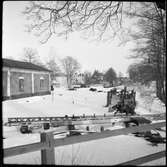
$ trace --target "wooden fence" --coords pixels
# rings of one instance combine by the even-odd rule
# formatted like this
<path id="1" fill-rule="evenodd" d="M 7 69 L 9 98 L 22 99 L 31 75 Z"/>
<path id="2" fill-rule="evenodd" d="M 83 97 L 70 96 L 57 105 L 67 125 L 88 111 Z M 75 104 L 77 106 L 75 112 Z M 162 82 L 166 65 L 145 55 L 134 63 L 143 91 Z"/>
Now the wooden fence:
<path id="1" fill-rule="evenodd" d="M 55 164 L 55 157 L 54 148 L 60 146 L 69 145 L 78 143 L 87 142 L 93 140 L 101 139 L 114 136 L 123 135 L 136 132 L 142 132 L 159 128 L 167 126 L 166 125 L 166 121 L 163 122 L 150 124 L 137 126 L 133 127 L 118 129 L 110 131 L 104 131 L 100 133 L 95 133 L 86 135 L 74 136 L 58 139 L 54 139 L 54 135 L 53 132 L 51 132 L 41 133 L 41 142 L 25 145 L 13 147 L 4 149 L 4 158 L 17 155 L 31 152 L 41 150 L 41 158 L 42 164 Z M 162 151 L 157 153 L 156 153 L 130 161 L 120 164 L 123 165 L 128 165 L 126 164 L 135 165 L 145 163 L 154 160 L 158 159 L 165 156 L 166 151 Z"/>

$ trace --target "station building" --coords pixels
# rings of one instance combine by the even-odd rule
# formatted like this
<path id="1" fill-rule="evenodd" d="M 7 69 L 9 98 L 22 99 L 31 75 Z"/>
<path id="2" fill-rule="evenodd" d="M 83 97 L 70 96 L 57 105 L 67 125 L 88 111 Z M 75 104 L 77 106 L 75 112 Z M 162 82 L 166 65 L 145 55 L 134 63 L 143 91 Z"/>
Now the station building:
<path id="1" fill-rule="evenodd" d="M 2 59 L 2 71 L 3 85 L 2 83 L 3 100 L 9 99 L 13 99 L 18 98 L 31 96 L 40 95 L 50 94 L 50 86 L 51 82 L 50 75 L 51 71 L 43 67 L 27 62 L 18 61 L 9 59 Z"/>

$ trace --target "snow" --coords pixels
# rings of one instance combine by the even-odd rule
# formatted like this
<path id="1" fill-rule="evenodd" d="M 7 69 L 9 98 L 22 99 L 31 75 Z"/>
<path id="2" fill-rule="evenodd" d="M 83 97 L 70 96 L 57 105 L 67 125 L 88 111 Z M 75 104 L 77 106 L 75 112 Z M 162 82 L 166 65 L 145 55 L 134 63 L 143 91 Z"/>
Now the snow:
<path id="1" fill-rule="evenodd" d="M 92 115 L 94 114 L 99 115 L 108 114 L 108 108 L 104 107 L 106 105 L 107 95 L 107 91 L 112 88 L 104 88 L 100 86 L 94 86 L 98 90 L 102 90 L 102 92 L 93 92 L 89 91 L 89 88 L 82 88 L 75 91 L 67 91 L 66 89 L 56 88 L 54 94 L 54 101 L 50 95 L 29 97 L 20 99 L 13 100 L 3 101 L 2 107 L 3 111 L 3 121 L 6 122 L 8 117 L 28 117 L 61 116 L 70 115 L 68 116 L 77 115 Z M 158 146 L 153 146 L 147 141 L 143 138 L 136 137 L 131 134 L 127 135 L 122 135 L 78 144 L 75 144 L 67 146 L 63 146 L 55 148 L 55 156 L 56 164 L 61 165 L 69 165 L 73 164 L 86 165 L 112 165 L 123 162 L 146 155 L 158 152 L 165 149 L 166 144 L 158 144 Z M 25 134 L 21 134 L 19 131 L 19 127 L 11 127 L 3 126 L 3 135 L 6 139 L 3 140 L 3 144 L 4 148 L 5 148 L 32 143 L 40 141 L 40 137 L 39 133 Z M 137 102 L 137 106 L 135 111 L 139 114 L 143 114 L 162 113 L 166 111 L 166 107 L 155 98 L 149 103 L 152 105 L 145 105 L 146 101 L 146 97 L 141 95 L 141 94 L 137 88 L 137 95 L 136 93 Z M 15 164 L 40 164 L 41 160 L 40 155 L 40 151 L 30 153 L 4 158 L 4 163 Z M 160 159 L 146 164 L 165 165 L 165 157 Z M 107 129 L 113 129 L 122 128 L 122 126 L 118 124 Z M 60 135 L 56 135 L 55 138 L 59 138 L 64 137 L 64 134 Z M 91 130 L 97 130 L 96 125 L 93 125 Z M 162 136 L 166 136 L 166 131 L 164 132 L 160 131 Z M 81 128 L 85 128 L 84 124 Z M 123 88 L 122 85 L 119 89 Z"/>
<path id="2" fill-rule="evenodd" d="M 150 114 L 165 113 L 166 109 L 165 105 L 163 104 L 162 103 L 159 99 L 155 98 L 154 99 L 150 99 L 151 97 L 149 96 L 141 97 L 139 92 L 137 92 L 136 95 L 137 102 L 138 104 L 135 110 L 136 110 L 137 113 L 142 114 Z"/>
<path id="3" fill-rule="evenodd" d="M 153 114 L 166 113 L 166 108 L 165 104 L 160 101 L 156 96 L 155 91 L 155 83 L 152 83 L 150 86 L 150 87 L 138 84 L 135 84 L 128 87 L 128 89 L 132 90 L 133 88 L 136 92 L 136 97 L 137 105 L 135 109 L 136 113 L 141 114 Z"/>
<path id="4" fill-rule="evenodd" d="M 131 134 L 127 135 L 122 135 L 114 137 L 111 137 L 83 143 L 70 145 L 66 146 L 56 147 L 55 150 L 55 155 L 56 165 L 69 165 L 73 164 L 86 165 L 112 165 L 127 161 L 136 158 L 150 154 L 165 150 L 165 144 L 160 144 L 157 146 L 151 146 L 151 144 L 147 141 L 142 138 L 139 138 L 135 137 Z M 40 153 L 41 152 L 37 151 L 36 152 L 28 153 L 11 157 L 6 158 L 4 159 L 4 163 L 21 164 L 40 164 Z M 14 138 L 12 138 L 5 142 L 5 144 L 7 143 L 13 146 L 13 140 L 20 144 L 25 144 L 33 142 L 38 142 L 40 137 L 36 134 L 31 135 L 25 135 L 25 137 Z M 164 164 L 164 159 L 155 161 L 159 164 L 159 165 Z M 73 160 L 74 162 L 71 161 Z"/>
<path id="5" fill-rule="evenodd" d="M 84 115 L 82 114 L 88 115 L 95 114 L 93 113 L 100 115 L 108 112 L 107 108 L 102 107 L 106 104 L 106 93 L 102 92 L 92 92 L 87 90 L 90 88 L 82 88 L 82 89 L 74 91 L 68 91 L 64 89 L 56 89 L 55 92 L 54 98 L 53 102 L 52 99 L 51 95 L 41 96 L 31 97 L 20 99 L 14 100 L 4 101 L 2 106 L 3 110 L 3 120 L 7 120 L 7 118 L 12 117 L 26 117 L 53 116 L 63 116 L 68 115 L 70 116 L 74 114 L 75 115 Z"/>

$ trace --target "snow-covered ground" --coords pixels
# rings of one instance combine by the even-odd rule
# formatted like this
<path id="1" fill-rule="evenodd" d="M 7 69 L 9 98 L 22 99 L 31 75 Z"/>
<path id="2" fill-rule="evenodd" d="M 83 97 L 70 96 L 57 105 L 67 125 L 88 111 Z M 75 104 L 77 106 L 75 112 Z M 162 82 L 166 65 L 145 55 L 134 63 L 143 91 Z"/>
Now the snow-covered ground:
<path id="1" fill-rule="evenodd" d="M 129 87 L 130 89 L 134 89 L 136 92 L 137 105 L 136 109 L 135 109 L 137 113 L 144 114 L 151 114 L 166 113 L 166 108 L 165 104 L 160 101 L 156 96 L 155 91 L 155 84 L 153 84 L 149 87 L 137 84 L 137 85 Z"/>
<path id="2" fill-rule="evenodd" d="M 89 115 L 94 113 L 99 115 L 103 114 L 107 112 L 107 108 L 103 107 L 106 103 L 106 93 L 102 92 L 98 92 L 100 93 L 88 91 L 89 88 L 83 88 L 75 91 L 68 91 L 64 89 L 56 89 L 55 92 L 53 101 L 51 95 L 40 96 L 30 97 L 20 99 L 4 101 L 3 104 L 3 120 L 5 120 L 9 117 L 25 117 L 30 116 L 28 117 L 37 116 L 63 116 L 67 115 L 72 116 L 73 114 L 76 115 Z"/>
<path id="3" fill-rule="evenodd" d="M 166 109 L 165 105 L 157 98 L 153 98 L 149 96 L 141 97 L 140 93 L 138 91 L 136 94 L 137 104 L 137 106 L 135 110 L 137 113 L 144 114 L 152 114 L 165 113 Z"/>
<path id="4" fill-rule="evenodd" d="M 56 147 L 55 150 L 55 156 L 56 164 L 61 165 L 70 165 L 74 164 L 85 165 L 112 165 L 127 161 L 136 158 L 150 154 L 155 153 L 159 151 L 165 150 L 165 144 L 158 144 L 158 146 L 153 146 L 147 141 L 142 138 L 137 138 L 130 134 L 128 135 L 123 135 L 92 141 L 83 143 L 70 145 L 66 146 Z M 16 164 L 40 164 L 40 151 L 35 151 L 37 152 L 28 153 L 11 157 L 5 158 L 3 163 Z M 26 144 L 40 141 L 38 134 L 27 134 L 22 137 L 16 138 L 9 138 L 4 141 L 4 146 L 15 146 L 18 144 Z M 150 162 L 149 165 L 153 164 L 154 165 L 165 165 L 165 157 L 160 159 L 154 162 Z M 16 142 L 16 144 L 13 143 Z"/>
<path id="5" fill-rule="evenodd" d="M 9 117 L 17 117 L 50 116 L 81 115 L 91 115 L 95 114 L 97 115 L 108 114 L 108 108 L 104 107 L 106 105 L 107 93 L 108 88 L 103 88 L 99 86 L 95 86 L 98 90 L 102 90 L 104 92 L 93 92 L 89 91 L 89 88 L 82 88 L 75 91 L 68 91 L 64 89 L 59 88 L 55 89 L 54 99 L 52 99 L 51 95 L 39 96 L 25 98 L 13 100 L 3 101 L 2 107 L 3 111 L 3 119 L 4 123 Z M 160 151 L 165 149 L 165 144 L 158 144 L 158 146 L 153 146 L 147 141 L 142 138 L 138 138 L 130 134 L 128 135 L 122 135 L 99 140 L 66 146 L 59 147 L 55 148 L 55 154 L 56 164 L 67 165 L 75 164 L 86 165 L 112 165 L 133 159 L 142 156 Z M 3 126 L 3 136 L 7 138 L 3 140 L 3 144 L 4 148 L 20 145 L 37 142 L 41 139 L 38 133 L 28 134 L 21 134 L 18 127 L 7 127 Z M 40 164 L 40 150 L 35 152 L 29 153 L 11 157 L 4 158 L 4 163 L 17 164 Z M 155 100 L 153 108 L 157 110 L 149 110 L 142 105 L 144 100 L 138 91 L 137 93 L 137 104 L 136 112 L 140 114 L 157 113 L 162 113 L 166 110 L 164 106 L 160 103 Z M 161 165 L 166 164 L 165 158 L 160 159 L 146 164 L 150 165 Z M 160 132 L 162 136 L 166 136 L 166 132 Z M 57 137 L 61 137 L 64 135 L 57 135 Z"/>
<path id="6" fill-rule="evenodd" d="M 89 88 L 82 88 L 75 91 L 68 91 L 65 89 L 61 89 L 59 88 L 55 89 L 54 99 L 52 101 L 52 99 L 51 95 L 40 96 L 30 97 L 20 99 L 4 101 L 2 106 L 3 110 L 3 121 L 5 121 L 10 117 L 17 117 L 50 116 L 63 116 L 68 115 L 70 116 L 74 114 L 75 115 L 90 115 L 95 113 L 97 115 L 101 115 L 105 113 L 107 114 L 108 113 L 108 109 L 104 107 L 106 105 L 107 97 L 106 99 L 107 94 L 105 93 L 111 88 L 105 88 L 98 86 L 97 89 L 102 91 L 104 92 L 93 92 L 89 91 L 88 92 Z M 156 98 L 155 98 L 150 102 L 147 96 L 145 97 L 141 97 L 139 92 L 138 91 L 136 95 L 137 102 L 136 113 L 141 114 L 164 113 L 166 111 L 166 107 Z"/>

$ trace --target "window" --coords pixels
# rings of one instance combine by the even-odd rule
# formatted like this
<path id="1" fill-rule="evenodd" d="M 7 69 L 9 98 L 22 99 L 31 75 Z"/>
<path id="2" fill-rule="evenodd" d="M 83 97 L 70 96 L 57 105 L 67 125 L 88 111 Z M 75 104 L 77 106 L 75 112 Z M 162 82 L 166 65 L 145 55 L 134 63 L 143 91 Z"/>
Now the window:
<path id="1" fill-rule="evenodd" d="M 19 81 L 19 91 L 22 92 L 24 91 L 24 78 L 21 78 L 20 76 Z"/>
<path id="2" fill-rule="evenodd" d="M 44 88 L 44 78 L 42 76 L 40 79 L 40 89 Z"/>

